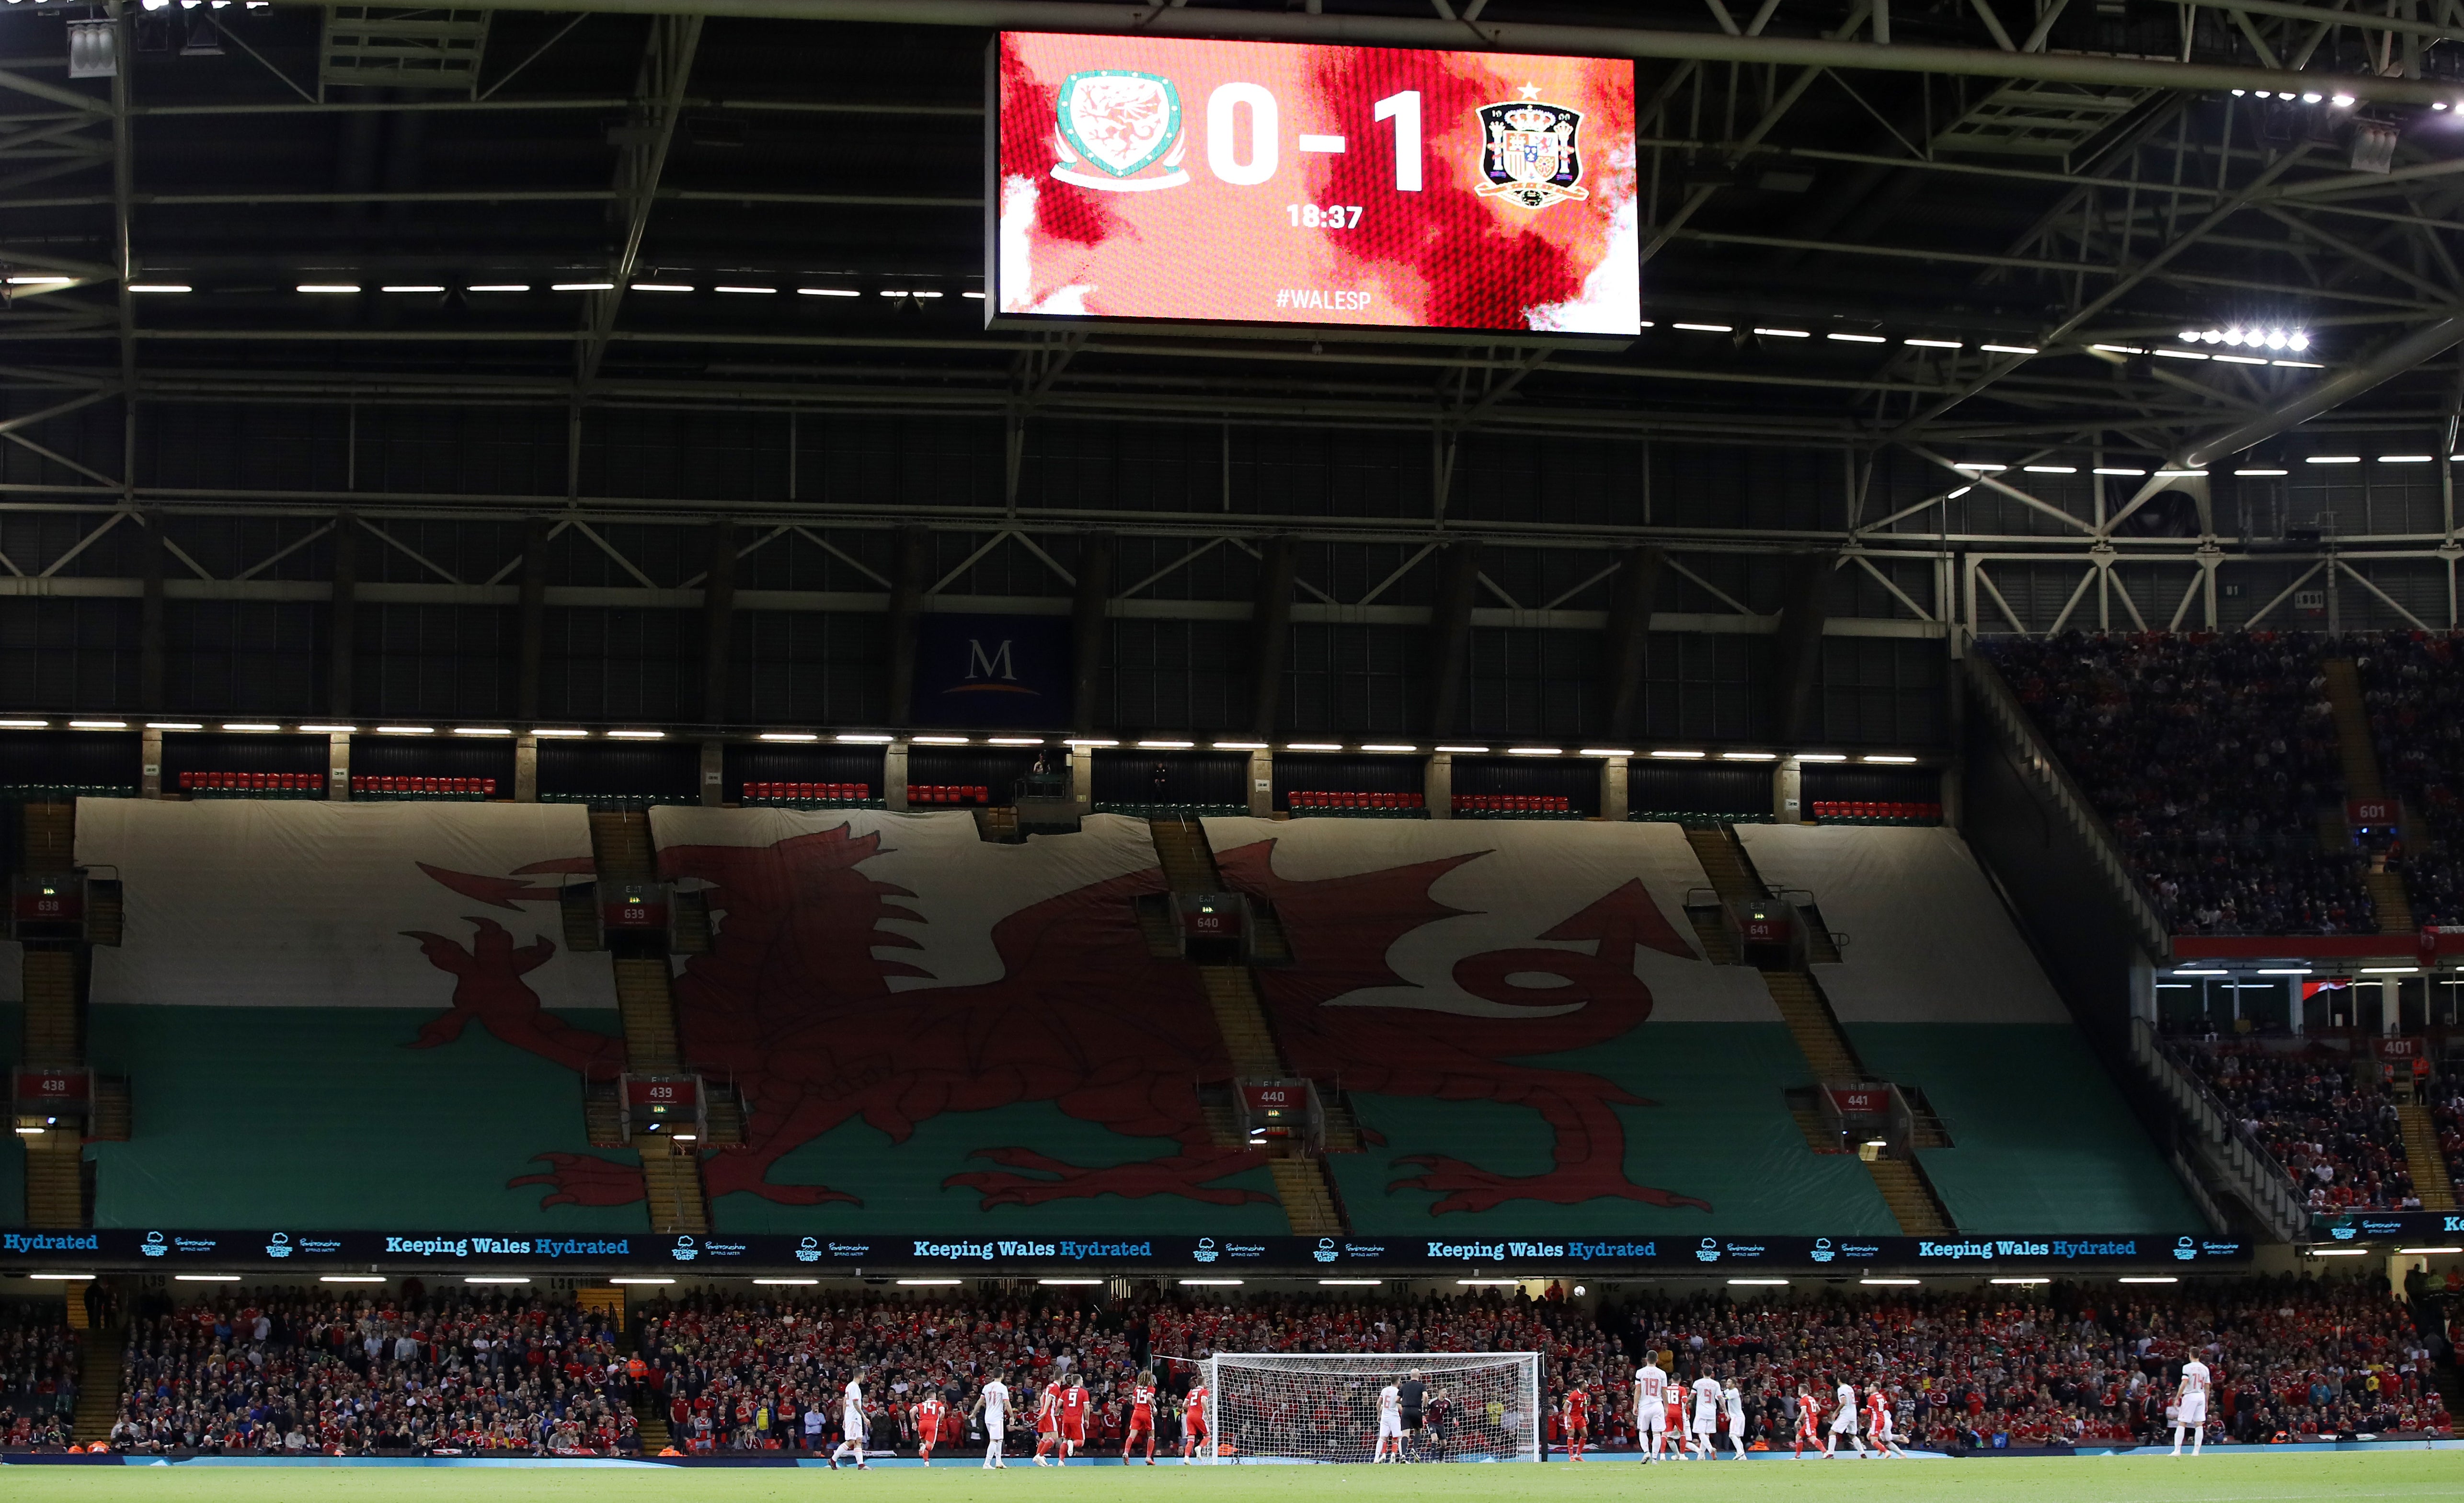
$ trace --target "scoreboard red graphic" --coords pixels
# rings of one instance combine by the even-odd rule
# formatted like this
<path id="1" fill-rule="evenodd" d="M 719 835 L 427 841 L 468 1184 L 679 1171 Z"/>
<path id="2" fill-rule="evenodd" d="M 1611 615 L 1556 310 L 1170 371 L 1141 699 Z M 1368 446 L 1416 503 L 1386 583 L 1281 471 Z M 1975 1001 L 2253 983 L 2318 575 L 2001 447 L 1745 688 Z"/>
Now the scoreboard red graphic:
<path id="1" fill-rule="evenodd" d="M 993 85 L 988 319 L 998 322 L 1103 319 L 1406 328 L 1631 338 L 1640 331 L 1633 68 L 1629 60 L 1180 39 L 1006 33 L 997 39 Z"/>

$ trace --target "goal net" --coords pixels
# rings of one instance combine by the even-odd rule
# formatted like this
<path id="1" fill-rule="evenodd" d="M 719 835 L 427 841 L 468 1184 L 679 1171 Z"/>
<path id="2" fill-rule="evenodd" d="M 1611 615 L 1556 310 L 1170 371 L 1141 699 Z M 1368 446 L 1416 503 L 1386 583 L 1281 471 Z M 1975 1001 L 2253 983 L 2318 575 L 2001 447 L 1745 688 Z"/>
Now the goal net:
<path id="1" fill-rule="evenodd" d="M 1199 1363 L 1207 1390 L 1206 1459 L 1229 1463 L 1371 1463 L 1378 1450 L 1381 1390 L 1418 1380 L 1425 1400 L 1418 1414 L 1404 1413 L 1403 1457 L 1411 1461 L 1471 1460 L 1535 1461 L 1541 1458 L 1540 1357 L 1537 1353 L 1273 1354 L 1221 1353 Z"/>

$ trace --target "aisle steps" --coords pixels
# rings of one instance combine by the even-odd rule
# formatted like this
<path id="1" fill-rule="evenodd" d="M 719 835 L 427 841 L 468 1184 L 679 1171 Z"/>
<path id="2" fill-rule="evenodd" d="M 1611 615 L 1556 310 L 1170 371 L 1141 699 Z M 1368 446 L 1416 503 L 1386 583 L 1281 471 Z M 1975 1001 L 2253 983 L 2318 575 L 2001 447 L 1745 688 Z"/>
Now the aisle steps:
<path id="1" fill-rule="evenodd" d="M 2453 1212 L 2458 1208 L 2453 1176 L 2441 1149 L 2438 1131 L 2430 1108 L 2420 1103 L 2401 1103 L 2398 1109 L 2409 1172 L 2424 1211 Z"/>

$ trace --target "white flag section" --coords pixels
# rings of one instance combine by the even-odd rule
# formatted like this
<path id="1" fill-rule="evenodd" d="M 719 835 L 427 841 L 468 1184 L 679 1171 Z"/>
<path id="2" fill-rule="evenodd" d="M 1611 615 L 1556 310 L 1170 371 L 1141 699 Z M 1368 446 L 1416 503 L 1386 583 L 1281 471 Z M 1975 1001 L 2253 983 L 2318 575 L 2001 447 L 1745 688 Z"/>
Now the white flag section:
<path id="1" fill-rule="evenodd" d="M 80 866 L 123 882 L 124 932 L 121 945 L 94 950 L 92 998 L 98 1004 L 275 1006 L 445 1008 L 453 997 L 457 978 L 429 961 L 411 932 L 432 933 L 467 950 L 494 928 L 528 960 L 541 940 L 550 950 L 521 980 L 552 1009 L 613 1007 L 615 1000 L 609 957 L 565 951 L 556 893 L 560 883 L 591 870 L 591 845 L 585 809 L 565 806 L 232 800 L 193 802 L 82 798 L 77 808 L 76 859 Z"/>
<path id="2" fill-rule="evenodd" d="M 1942 827 L 1736 826 L 1737 834 L 1768 887 L 1809 891 L 1828 926 L 1847 936 L 1841 964 L 1815 966 L 1815 973 L 1842 1023 L 1965 1023 L 2070 1025 L 2072 1018 L 1960 835 Z"/>
<path id="3" fill-rule="evenodd" d="M 1536 1461 L 1542 1459 L 1539 1353 L 1220 1354 L 1199 1364 L 1207 1390 L 1208 1430 L 1202 1454 L 1212 1462 L 1285 1464 L 1467 1461 Z"/>
<path id="4" fill-rule="evenodd" d="M 1600 956 L 1609 926 L 1633 927 L 1633 914 L 1599 914 L 1622 901 L 1645 899 L 1659 919 L 1653 936 L 1633 935 L 1634 974 L 1652 991 L 1651 1018 L 1658 1022 L 1770 1023 L 1781 1020 L 1758 973 L 1747 967 L 1712 965 L 1704 957 L 1684 907 L 1689 891 L 1709 889 L 1707 879 L 1678 826 L 1663 823 L 1378 820 L 1323 817 L 1278 822 L 1246 817 L 1205 819 L 1209 841 L 1231 881 L 1247 866 L 1235 852 L 1271 841 L 1270 873 L 1281 882 L 1308 883 L 1455 859 L 1427 888 L 1427 896 L 1463 913 L 1435 918 L 1400 936 L 1384 960 L 1404 984 L 1360 988 L 1326 1003 L 1331 1006 L 1396 1006 L 1494 1017 L 1530 1016 L 1547 1010 L 1550 991 L 1569 986 L 1566 977 L 1542 968 L 1507 972 L 1500 978 L 1513 1001 L 1476 996 L 1458 982 L 1458 962 L 1488 952 L 1548 949 Z"/>
<path id="5" fill-rule="evenodd" d="M 692 888 L 710 866 L 694 852 L 712 847 L 775 849 L 796 839 L 844 829 L 849 841 L 875 841 L 875 851 L 859 863 L 864 877 L 903 891 L 894 905 L 915 917 L 884 918 L 882 926 L 914 940 L 916 948 L 876 947 L 874 957 L 922 970 L 927 976 L 891 975 L 884 984 L 891 991 L 992 984 L 1004 978 L 1004 965 L 995 943 L 995 927 L 1009 916 L 1036 903 L 1158 866 L 1149 826 L 1144 821 L 1111 815 L 1089 815 L 1077 834 L 1034 837 L 1015 846 L 983 841 L 972 814 L 957 810 L 905 813 L 866 810 L 803 811 L 769 807 L 734 809 L 660 806 L 649 810 L 662 875 Z M 722 934 L 727 918 L 722 908 L 713 917 Z"/>

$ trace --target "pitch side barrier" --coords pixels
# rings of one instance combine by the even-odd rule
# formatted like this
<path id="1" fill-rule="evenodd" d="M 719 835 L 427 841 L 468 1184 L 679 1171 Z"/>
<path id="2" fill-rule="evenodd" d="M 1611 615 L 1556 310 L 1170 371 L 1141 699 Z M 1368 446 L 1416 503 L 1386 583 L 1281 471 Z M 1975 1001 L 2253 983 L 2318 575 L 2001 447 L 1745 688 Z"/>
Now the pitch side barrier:
<path id="1" fill-rule="evenodd" d="M 532 1270 L 583 1272 L 652 1268 L 698 1272 L 930 1271 L 996 1276 L 1073 1268 L 1121 1272 L 1231 1270 L 1516 1274 L 1731 1272 L 1742 1270 L 1965 1269 L 2027 1271 L 2241 1268 L 2253 1259 L 2253 1244 L 2196 1235 L 1886 1238 L 1667 1236 L 1510 1239 L 1426 1236 L 1414 1238 L 1141 1236 L 1073 1239 L 789 1235 L 546 1234 L 542 1233 L 203 1231 L 108 1229 L 0 1232 L 0 1270 L 11 1265 L 146 1270 Z"/>

